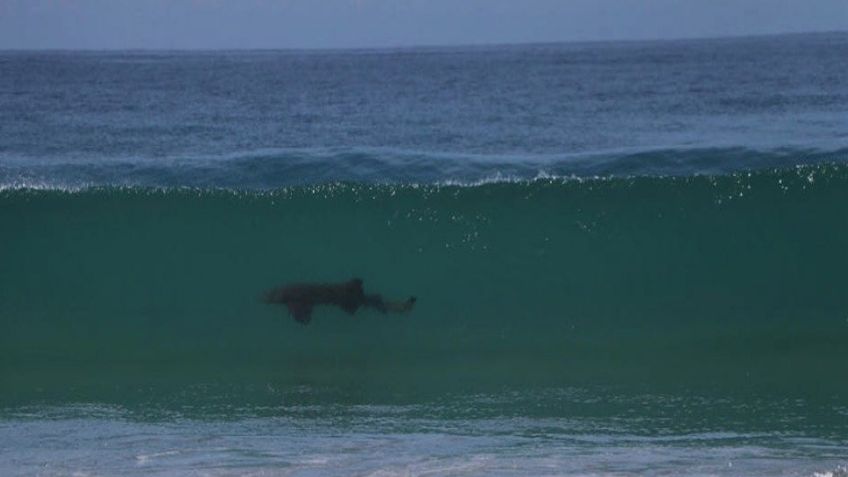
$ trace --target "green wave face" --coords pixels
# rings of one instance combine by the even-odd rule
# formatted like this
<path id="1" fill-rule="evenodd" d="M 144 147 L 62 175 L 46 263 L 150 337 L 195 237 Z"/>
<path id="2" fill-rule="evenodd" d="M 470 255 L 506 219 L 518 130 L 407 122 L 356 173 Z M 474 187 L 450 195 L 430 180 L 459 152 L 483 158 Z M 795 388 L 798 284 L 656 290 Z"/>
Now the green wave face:
<path id="1" fill-rule="evenodd" d="M 204 190 L 92 189 L 73 192 L 26 190 L 0 191 L 0 221 L 3 225 L 0 252 L 0 393 L 5 401 L 104 399 L 126 400 L 146 386 L 174 389 L 207 383 L 237 383 L 248 388 L 301 385 L 354 386 L 361 401 L 376 402 L 401 394 L 414 401 L 428 396 L 521 386 L 542 387 L 592 383 L 617 386 L 699 386 L 727 391 L 755 387 L 830 394 L 845 392 L 848 296 L 845 292 L 848 256 L 848 169 L 838 165 L 732 176 L 498 183 L 473 186 L 382 186 L 334 185 L 256 193 Z M 366 291 L 392 298 L 419 297 L 414 311 L 406 315 L 384 315 L 362 309 L 352 317 L 334 308 L 318 308 L 309 326 L 297 324 L 284 308 L 260 303 L 262 290 L 289 282 L 346 280 L 363 277 Z"/>

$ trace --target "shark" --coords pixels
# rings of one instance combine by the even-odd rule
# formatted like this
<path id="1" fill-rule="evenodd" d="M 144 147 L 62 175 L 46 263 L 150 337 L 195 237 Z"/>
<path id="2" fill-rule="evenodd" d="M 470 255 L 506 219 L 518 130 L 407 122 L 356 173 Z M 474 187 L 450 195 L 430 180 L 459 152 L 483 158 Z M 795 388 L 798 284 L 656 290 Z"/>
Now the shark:
<path id="1" fill-rule="evenodd" d="M 417 299 L 413 296 L 403 301 L 387 301 L 379 294 L 366 294 L 363 288 L 363 280 L 359 278 L 353 278 L 347 281 L 339 283 L 296 283 L 284 285 L 268 290 L 263 294 L 262 301 L 267 304 L 281 304 L 286 306 L 293 319 L 301 324 L 306 325 L 311 321 L 313 308 L 317 306 L 336 306 L 351 315 L 364 306 L 385 313 L 389 312 L 400 313 L 407 312 L 411 310 Z"/>

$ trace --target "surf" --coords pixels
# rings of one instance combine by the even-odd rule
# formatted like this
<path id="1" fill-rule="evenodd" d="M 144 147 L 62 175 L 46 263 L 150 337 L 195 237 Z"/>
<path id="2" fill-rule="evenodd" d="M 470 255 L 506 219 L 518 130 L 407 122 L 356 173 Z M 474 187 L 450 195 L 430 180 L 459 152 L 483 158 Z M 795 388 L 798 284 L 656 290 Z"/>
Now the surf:
<path id="1" fill-rule="evenodd" d="M 502 385 L 554 386 L 585 383 L 678 385 L 759 386 L 789 389 L 816 385 L 824 393 L 844 390 L 837 377 L 847 370 L 839 356 L 846 336 L 844 278 L 848 257 L 843 245 L 848 239 L 848 167 L 822 165 L 711 177 L 656 177 L 500 182 L 473 186 L 332 184 L 258 191 L 176 188 L 99 187 L 75 191 L 18 189 L 0 191 L 0 220 L 6 229 L 0 260 L 11 273 L 0 274 L 0 306 L 3 395 L 31 399 L 38 389 L 51 389 L 61 401 L 70 389 L 97 389 L 96 382 L 166 382 L 190 384 L 232 375 L 248 381 L 332 384 L 354 379 L 380 390 L 388 383 L 418 389 L 428 382 L 445 391 Z M 362 276 L 369 286 L 391 296 L 418 295 L 414 314 L 393 316 L 366 310 L 352 317 L 332 308 L 316 310 L 317 319 L 306 329 L 257 301 L 255 296 L 275 283 L 337 281 Z"/>

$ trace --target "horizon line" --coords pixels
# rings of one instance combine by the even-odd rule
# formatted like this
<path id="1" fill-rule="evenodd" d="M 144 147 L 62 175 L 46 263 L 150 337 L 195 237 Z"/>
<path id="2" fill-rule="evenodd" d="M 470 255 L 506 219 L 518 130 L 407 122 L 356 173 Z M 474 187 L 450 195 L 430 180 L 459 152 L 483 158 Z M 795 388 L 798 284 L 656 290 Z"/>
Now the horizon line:
<path id="1" fill-rule="evenodd" d="M 509 47 L 526 47 L 550 45 L 580 45 L 626 43 L 651 43 L 703 41 L 738 40 L 790 36 L 822 36 L 838 34 L 848 34 L 848 30 L 838 30 L 791 31 L 787 32 L 696 36 L 686 37 L 601 39 L 515 42 L 489 42 L 449 44 L 427 43 L 403 45 L 319 47 L 190 47 L 168 48 L 130 47 L 108 48 L 8 48 L 0 47 L 0 52 L 6 53 L 13 52 L 166 52 L 262 52 L 281 51 L 304 52 L 320 52 L 393 51 L 402 50 L 498 48 Z"/>

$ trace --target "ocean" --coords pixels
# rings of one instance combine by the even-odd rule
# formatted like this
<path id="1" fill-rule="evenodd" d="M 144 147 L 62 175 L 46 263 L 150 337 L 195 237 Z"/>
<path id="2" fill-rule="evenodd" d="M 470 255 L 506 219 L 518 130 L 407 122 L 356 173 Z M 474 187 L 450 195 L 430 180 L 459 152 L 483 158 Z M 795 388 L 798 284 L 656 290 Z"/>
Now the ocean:
<path id="1" fill-rule="evenodd" d="M 0 52 L 0 475 L 363 475 L 641 475 L 848 476 L 848 33 L 701 40 L 317 51 L 84 51 Z M 355 277 L 387 299 L 418 298 L 411 313 L 395 314 L 316 307 L 307 326 L 294 321 L 285 307 L 261 302 L 263 290 L 295 282 L 343 282 Z"/>

